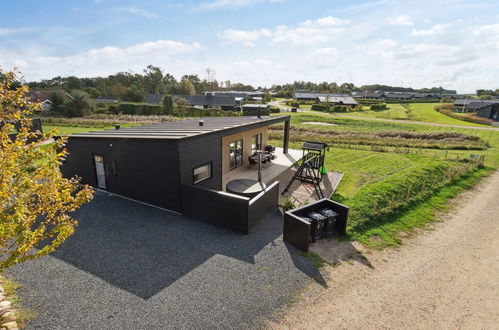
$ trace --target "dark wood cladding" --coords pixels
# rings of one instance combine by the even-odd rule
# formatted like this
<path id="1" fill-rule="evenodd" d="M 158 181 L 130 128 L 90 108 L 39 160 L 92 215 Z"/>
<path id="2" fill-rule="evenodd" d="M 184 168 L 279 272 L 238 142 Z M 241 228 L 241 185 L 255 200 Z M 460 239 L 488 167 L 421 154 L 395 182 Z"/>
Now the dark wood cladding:
<path id="1" fill-rule="evenodd" d="M 211 162 L 212 164 L 212 177 L 195 185 L 198 187 L 216 190 L 222 190 L 222 154 L 221 135 L 217 134 L 208 134 L 210 135 L 199 136 L 195 139 L 184 139 L 179 141 L 179 156 L 180 180 L 181 184 L 193 185 L 193 169 L 204 164 Z"/>
<path id="2" fill-rule="evenodd" d="M 248 211 L 248 230 L 255 226 L 265 213 L 274 208 L 278 205 L 279 189 L 279 183 L 280 182 L 276 181 L 268 187 L 257 196 L 256 196 L 250 201 Z"/>
<path id="3" fill-rule="evenodd" d="M 97 185 L 93 160 L 93 155 L 103 156 L 105 161 L 107 190 L 113 193 L 171 210 L 180 212 L 179 176 L 177 143 L 175 141 L 163 140 L 104 138 L 70 138 L 67 144 L 69 154 L 61 169 L 64 176 L 69 177 L 77 175 L 82 178 L 82 182 L 96 187 Z M 111 173 L 111 167 L 114 167 L 115 175 Z"/>
<path id="4" fill-rule="evenodd" d="M 248 208 L 249 198 L 241 197 L 212 190 L 200 188 L 189 185 L 181 185 L 182 201 L 182 213 L 188 217 L 202 222 L 207 223 L 243 234 L 248 234 Z"/>

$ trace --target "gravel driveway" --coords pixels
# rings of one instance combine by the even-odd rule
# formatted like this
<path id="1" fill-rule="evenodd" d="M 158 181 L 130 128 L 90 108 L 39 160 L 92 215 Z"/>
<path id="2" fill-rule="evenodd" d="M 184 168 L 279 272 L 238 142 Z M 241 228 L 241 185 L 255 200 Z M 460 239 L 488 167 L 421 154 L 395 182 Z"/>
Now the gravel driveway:
<path id="1" fill-rule="evenodd" d="M 215 328 L 247 329 L 257 327 L 278 308 L 287 303 L 292 295 L 312 280 L 325 284 L 324 280 L 309 260 L 300 256 L 299 251 L 282 242 L 282 216 L 277 210 L 268 214 L 250 235 L 245 236 L 220 229 L 154 208 L 103 193 L 98 191 L 93 201 L 82 208 L 76 215 L 79 225 L 74 235 L 53 255 L 13 267 L 7 271 L 7 276 L 23 284 L 20 294 L 24 305 L 39 315 L 29 323 L 29 329 L 145 329 L 188 328 L 192 329 Z"/>
<path id="2" fill-rule="evenodd" d="M 333 269 L 330 287 L 319 295 L 304 300 L 277 324 L 269 324 L 271 328 L 296 329 L 494 329 L 499 329 L 499 172 L 498 171 L 474 189 L 463 194 L 455 203 L 458 207 L 442 222 L 434 225 L 431 231 L 424 231 L 414 238 L 407 240 L 407 244 L 396 250 L 390 249 L 380 252 L 365 253 L 354 262 L 347 262 Z"/>

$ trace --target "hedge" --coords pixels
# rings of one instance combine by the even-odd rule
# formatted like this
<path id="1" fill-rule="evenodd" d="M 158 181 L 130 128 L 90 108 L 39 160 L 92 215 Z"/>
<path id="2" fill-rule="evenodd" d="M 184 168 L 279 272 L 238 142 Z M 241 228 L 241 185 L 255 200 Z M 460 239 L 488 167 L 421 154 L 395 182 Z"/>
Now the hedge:
<path id="1" fill-rule="evenodd" d="M 329 111 L 329 106 L 325 104 L 314 104 L 311 106 L 311 110 L 320 111 L 326 112 Z"/>
<path id="2" fill-rule="evenodd" d="M 389 109 L 388 108 L 386 103 L 380 103 L 378 104 L 373 104 L 370 106 L 370 110 L 378 111 L 383 110 Z"/>
<path id="3" fill-rule="evenodd" d="M 456 113 L 452 110 L 454 110 L 454 105 L 449 105 L 445 104 L 443 105 L 439 105 L 435 106 L 435 110 L 442 114 L 459 120 L 485 125 L 492 125 L 492 120 L 485 118 L 479 117 L 473 114 L 462 114 Z"/>

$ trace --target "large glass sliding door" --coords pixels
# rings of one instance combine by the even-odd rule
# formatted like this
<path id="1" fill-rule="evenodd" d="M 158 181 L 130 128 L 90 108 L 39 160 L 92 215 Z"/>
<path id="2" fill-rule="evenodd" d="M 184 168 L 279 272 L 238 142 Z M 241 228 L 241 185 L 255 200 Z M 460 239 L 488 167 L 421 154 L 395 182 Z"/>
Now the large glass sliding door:
<path id="1" fill-rule="evenodd" d="M 243 165 L 243 141 L 242 139 L 240 140 L 234 141 L 229 144 L 230 151 L 229 155 L 230 159 L 230 169 L 234 169 Z"/>

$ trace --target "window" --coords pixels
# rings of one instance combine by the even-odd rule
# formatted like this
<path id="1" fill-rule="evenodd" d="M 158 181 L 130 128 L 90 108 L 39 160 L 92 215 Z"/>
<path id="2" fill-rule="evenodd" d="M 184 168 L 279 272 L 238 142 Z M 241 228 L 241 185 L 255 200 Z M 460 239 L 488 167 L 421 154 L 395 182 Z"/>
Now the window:
<path id="1" fill-rule="evenodd" d="M 238 167 L 242 166 L 243 161 L 242 157 L 243 153 L 243 141 L 242 139 L 240 140 L 234 141 L 229 144 L 229 148 L 230 150 L 229 154 L 230 160 L 230 169 L 234 169 Z"/>
<path id="2" fill-rule="evenodd" d="M 212 164 L 208 163 L 193 169 L 193 183 L 196 184 L 208 179 L 211 178 L 212 174 Z"/>
<path id="3" fill-rule="evenodd" d="M 262 135 L 261 133 L 252 136 L 252 154 L 253 154 L 257 151 L 262 150 Z"/>

